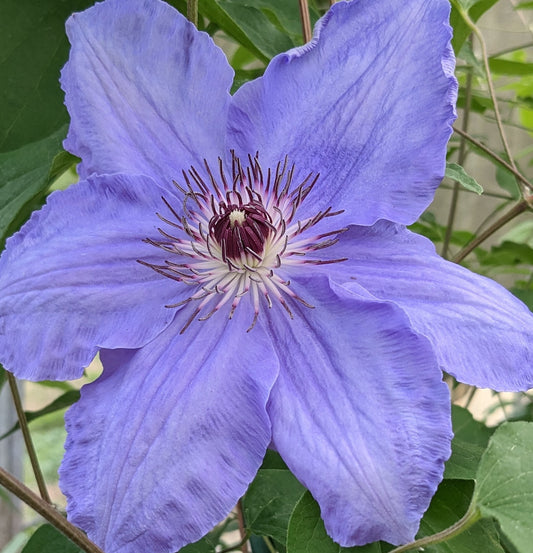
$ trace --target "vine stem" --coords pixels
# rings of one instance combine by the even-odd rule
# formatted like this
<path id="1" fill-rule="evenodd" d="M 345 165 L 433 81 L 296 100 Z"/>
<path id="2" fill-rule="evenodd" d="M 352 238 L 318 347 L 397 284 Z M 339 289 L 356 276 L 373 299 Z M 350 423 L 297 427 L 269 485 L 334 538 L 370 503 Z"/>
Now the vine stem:
<path id="1" fill-rule="evenodd" d="M 442 542 L 448 540 L 465 531 L 482 517 L 478 507 L 472 502 L 464 516 L 458 521 L 447 529 L 432 535 L 424 537 L 402 546 L 395 548 L 388 553 L 403 553 L 415 549 Z"/>
<path id="2" fill-rule="evenodd" d="M 52 503 L 47 489 L 34 446 L 29 429 L 15 377 L 8 371 L 6 372 L 18 420 L 23 436 L 26 448 L 37 484 L 41 497 L 45 501 L 50 504 Z"/>
<path id="3" fill-rule="evenodd" d="M 42 516 L 52 525 L 56 528 L 80 548 L 87 553 L 104 553 L 101 549 L 92 542 L 88 538 L 82 531 L 72 524 L 59 512 L 50 504 L 38 496 L 12 475 L 0 467 L 0 484 Z"/>
<path id="4" fill-rule="evenodd" d="M 197 28 L 198 24 L 198 0 L 187 0 L 187 17 Z"/>
<path id="5" fill-rule="evenodd" d="M 308 0 L 299 0 L 300 16 L 302 25 L 302 29 L 304 44 L 310 41 L 312 37 L 312 34 L 310 18 Z"/>
<path id="6" fill-rule="evenodd" d="M 462 7 L 457 0 L 452 0 L 452 2 L 467 25 L 476 36 L 479 41 L 482 53 L 483 62 L 486 75 L 489 92 L 493 106 L 496 121 L 502 143 L 506 154 L 512 167 L 513 167 L 516 172 L 517 169 L 509 147 L 505 133 L 493 84 L 490 71 L 489 62 L 486 45 L 483 35 L 477 26 L 470 18 L 466 10 L 462 8 Z"/>
<path id="7" fill-rule="evenodd" d="M 454 263 L 459 263 L 470 253 L 483 242 L 491 236 L 498 230 L 517 216 L 530 208 L 530 203 L 533 199 L 533 195 L 522 200 L 496 221 L 488 228 L 463 248 L 452 260 Z"/>

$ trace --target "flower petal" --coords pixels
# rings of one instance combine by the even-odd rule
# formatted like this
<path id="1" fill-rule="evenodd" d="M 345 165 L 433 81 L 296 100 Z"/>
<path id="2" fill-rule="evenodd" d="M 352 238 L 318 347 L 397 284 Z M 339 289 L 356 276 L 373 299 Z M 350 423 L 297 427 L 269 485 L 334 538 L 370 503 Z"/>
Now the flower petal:
<path id="1" fill-rule="evenodd" d="M 174 311 L 163 306 L 176 301 L 183 286 L 136 262 L 141 259 L 154 263 L 163 263 L 165 252 L 142 241 L 147 237 L 158 238 L 156 211 L 163 206 L 159 187 L 147 177 L 106 176 L 92 179 L 51 195 L 46 206 L 34 214 L 21 231 L 8 240 L 6 250 L 0 259 L 0 361 L 20 378 L 33 379 L 68 379 L 80 377 L 84 367 L 88 365 L 100 347 L 139 347 L 157 335 L 174 318 Z"/>
<path id="2" fill-rule="evenodd" d="M 146 174 L 170 182 L 192 163 L 203 164 L 203 159 L 215 160 L 223 153 L 227 110 L 233 73 L 224 55 L 207 34 L 200 32 L 178 12 L 167 4 L 156 0 L 108 0 L 80 13 L 74 14 L 67 23 L 67 30 L 72 46 L 70 58 L 62 73 L 62 86 L 66 93 L 66 103 L 72 121 L 65 148 L 84 159 L 78 169 L 83 178 L 94 172 L 98 174 L 120 172 L 132 174 Z"/>
<path id="3" fill-rule="evenodd" d="M 380 539 L 396 544 L 407 542 L 414 537 L 421 517 L 442 477 L 444 462 L 449 457 L 451 436 L 449 394 L 428 341 L 411 330 L 406 316 L 393 304 L 369 298 L 364 290 L 361 296 L 329 282 L 324 276 L 315 275 L 300 283 L 303 297 L 315 305 L 315 309 L 300 308 L 291 322 L 284 321 L 286 316 L 273 315 L 267 327 L 279 356 L 284 358 L 284 364 L 271 393 L 268 408 L 272 423 L 273 443 L 291 470 L 309 489 L 320 505 L 327 532 L 343 546 L 360 545 Z"/>
<path id="4" fill-rule="evenodd" d="M 415 330 L 425 335 L 431 341 L 442 368 L 462 382 L 481 387 L 488 387 L 499 390 L 524 390 L 533 387 L 533 315 L 522 302 L 497 283 L 456 264 L 446 261 L 436 254 L 434 246 L 428 239 L 410 232 L 403 227 L 382 221 L 372 227 L 352 227 L 328 253 L 333 256 L 342 254 L 350 260 L 329 269 L 334 278 L 349 288 L 354 282 L 370 291 L 375 297 L 394 301 L 407 313 Z"/>
<path id="5" fill-rule="evenodd" d="M 229 118 L 229 130 L 240 156 L 258 151 L 264 167 L 273 166 L 287 155 L 296 166 L 295 178 L 303 178 L 311 171 L 320 174 L 319 182 L 305 203 L 317 209 L 344 209 L 343 223 L 371 224 L 380 218 L 406 223 L 413 222 L 430 202 L 444 174 L 446 145 L 455 116 L 456 81 L 453 77 L 454 57 L 449 42 L 452 33 L 447 22 L 450 6 L 447 0 L 399 2 L 395 0 L 385 0 L 378 2 L 353 1 L 336 3 L 318 25 L 313 42 L 274 58 L 262 78 L 245 85 L 234 95 Z"/>
<path id="6" fill-rule="evenodd" d="M 60 472 L 60 485 L 68 498 L 68 518 L 87 532 L 89 537 L 109 553 L 168 553 L 198 539 L 229 513 L 249 485 L 262 461 L 271 436 L 266 407 L 269 391 L 276 377 L 278 366 L 268 339 L 257 332 L 252 335 L 245 332 L 249 319 L 241 323 L 239 309 L 231 321 L 219 314 L 206 322 L 193 324 L 183 335 L 178 334 L 184 322 L 180 318 L 152 342 L 137 351 L 104 350 L 101 355 L 105 371 L 98 380 L 82 389 L 81 400 L 67 412 L 68 437 L 65 456 Z"/>

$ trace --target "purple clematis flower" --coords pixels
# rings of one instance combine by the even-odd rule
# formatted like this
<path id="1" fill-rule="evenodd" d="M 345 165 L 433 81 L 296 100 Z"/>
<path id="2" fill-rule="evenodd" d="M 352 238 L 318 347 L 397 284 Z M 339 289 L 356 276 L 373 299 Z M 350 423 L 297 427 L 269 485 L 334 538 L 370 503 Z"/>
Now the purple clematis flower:
<path id="1" fill-rule="evenodd" d="M 72 122 L 65 147 L 82 158 L 79 184 L 51 195 L 46 206 L 9 240 L 0 262 L 0 361 L 21 379 L 77 379 L 99 350 L 104 369 L 101 378 L 83 388 L 80 400 L 67 414 L 68 437 L 60 484 L 68 498 L 68 517 L 109 553 L 169 552 L 199 538 L 230 511 L 254 477 L 268 446 L 274 447 L 320 505 L 327 530 L 341 545 L 357 545 L 381 539 L 397 545 L 411 540 L 443 474 L 443 466 L 450 453 L 450 404 L 441 369 L 472 385 L 519 391 L 533 386 L 533 319 L 527 308 L 499 285 L 440 258 L 429 241 L 406 230 L 428 205 L 442 177 L 456 94 L 448 0 L 394 0 L 338 2 L 318 24 L 311 43 L 273 58 L 264 75 L 230 95 L 233 73 L 220 49 L 172 8 L 157 0 L 107 0 L 68 20 L 72 52 L 61 78 Z"/>

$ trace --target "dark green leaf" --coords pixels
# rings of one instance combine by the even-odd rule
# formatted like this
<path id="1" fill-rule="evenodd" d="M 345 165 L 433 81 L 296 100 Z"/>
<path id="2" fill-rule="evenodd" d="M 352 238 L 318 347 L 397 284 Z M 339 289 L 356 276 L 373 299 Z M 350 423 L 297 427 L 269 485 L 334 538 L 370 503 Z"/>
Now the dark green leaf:
<path id="1" fill-rule="evenodd" d="M 262 11 L 251 5 L 244 5 L 226 0 L 199 0 L 199 10 L 206 18 L 215 23 L 231 37 L 252 52 L 262 60 L 267 61 L 277 54 L 293 47 L 294 45 L 290 38 L 276 27 Z"/>
<path id="2" fill-rule="evenodd" d="M 496 518 L 503 532 L 504 532 L 520 553 L 530 553 L 533 542 L 533 526 L 532 522 L 533 504 L 533 423 L 525 422 L 504 423 L 495 431 L 483 456 L 478 470 L 475 494 L 475 500 L 483 516 Z"/>
<path id="3" fill-rule="evenodd" d="M 61 142 L 66 133 L 66 126 L 52 135 L 40 141 L 25 146 L 12 152 L 0 153 L 0 248 L 2 247 L 7 236 L 19 228 L 33 210 L 43 199 L 49 184 L 49 172 L 54 158 L 61 148 Z"/>
<path id="4" fill-rule="evenodd" d="M 29 411 L 25 412 L 27 421 L 30 422 L 43 416 L 68 407 L 77 401 L 80 396 L 80 392 L 77 390 L 71 390 L 66 392 L 43 408 L 36 411 Z M 18 421 L 14 426 L 0 437 L 0 441 L 15 432 L 19 427 Z"/>
<path id="5" fill-rule="evenodd" d="M 472 481 L 450 480 L 445 480 L 439 487 L 428 510 L 424 515 L 417 538 L 423 537 L 437 533 L 451 526 L 461 518 L 467 510 L 470 503 L 474 485 Z M 500 544 L 497 529 L 493 521 L 489 520 L 480 520 L 464 532 L 447 541 L 424 548 L 428 553 L 505 553 Z"/>
<path id="6" fill-rule="evenodd" d="M 0 4 L 0 81 L 2 85 L 0 92 L 0 151 L 16 150 L 26 144 L 40 140 L 50 135 L 67 122 L 68 118 L 63 102 L 63 94 L 59 85 L 60 69 L 68 58 L 68 42 L 64 29 L 65 21 L 72 12 L 81 10 L 93 4 L 93 0 L 63 0 L 59 2 L 38 2 L 34 0 L 3 0 Z"/>
<path id="7" fill-rule="evenodd" d="M 479 185 L 475 179 L 466 173 L 463 167 L 455 163 L 448 163 L 447 161 L 446 166 L 445 176 L 461 184 L 463 187 L 480 195 L 483 193 L 483 188 Z"/>
<path id="8" fill-rule="evenodd" d="M 452 407 L 452 419 L 454 435 L 452 442 L 452 456 L 446 464 L 445 469 L 444 478 L 451 479 L 475 479 L 480 460 L 486 448 L 491 435 L 492 431 L 483 424 L 475 420 L 468 410 L 454 405 Z"/>
<path id="9" fill-rule="evenodd" d="M 206 536 L 198 541 L 194 543 L 190 544 L 179 550 L 179 553 L 215 553 L 215 547 Z"/>
<path id="10" fill-rule="evenodd" d="M 296 506 L 291 516 L 288 530 L 287 543 L 287 553 L 383 553 L 390 550 L 392 546 L 379 542 L 372 543 L 364 546 L 358 547 L 345 548 L 334 542 L 326 532 L 323 521 L 320 516 L 320 508 L 309 492 L 306 492 L 302 497 Z"/>
<path id="11" fill-rule="evenodd" d="M 533 311 L 533 290 L 529 289 L 522 289 L 514 287 L 510 290 L 516 297 L 526 304 L 529 309 Z"/>
<path id="12" fill-rule="evenodd" d="M 6 373 L 5 369 L 0 365 L 0 391 L 2 390 L 3 386 L 7 380 Z"/>
<path id="13" fill-rule="evenodd" d="M 22 551 L 22 553 L 82 553 L 82 550 L 51 525 L 45 524 L 38 528 L 34 534 L 31 537 Z"/>
<path id="14" fill-rule="evenodd" d="M 267 449 L 263 462 L 260 468 L 263 469 L 276 469 L 289 470 L 279 453 L 271 449 Z"/>
<path id="15" fill-rule="evenodd" d="M 262 469 L 258 473 L 243 499 L 243 511 L 246 527 L 251 533 L 270 536 L 282 543 L 286 542 L 289 519 L 296 504 L 306 489 L 297 480 L 290 471 L 277 469 Z"/>

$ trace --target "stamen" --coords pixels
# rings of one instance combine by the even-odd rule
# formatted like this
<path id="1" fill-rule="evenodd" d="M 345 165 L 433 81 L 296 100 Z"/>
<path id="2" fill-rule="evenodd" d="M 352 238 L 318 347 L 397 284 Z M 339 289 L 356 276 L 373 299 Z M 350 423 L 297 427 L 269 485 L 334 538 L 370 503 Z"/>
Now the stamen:
<path id="1" fill-rule="evenodd" d="M 160 265 L 138 259 L 139 263 L 176 282 L 193 287 L 192 294 L 180 301 L 165 307 L 179 309 L 189 309 L 188 304 L 195 304 L 180 333 L 185 332 L 195 319 L 205 322 L 229 304 L 225 315 L 231 319 L 245 297 L 249 297 L 254 313 L 248 332 L 255 328 L 262 306 L 270 308 L 280 304 L 292 320 L 294 316 L 290 303 L 295 300 L 308 308 L 315 308 L 290 289 L 290 280 L 281 278 L 277 272 L 286 268 L 292 271 L 305 264 L 324 265 L 343 261 L 347 258 L 331 259 L 314 258 L 313 254 L 337 243 L 340 235 L 348 229 L 328 230 L 310 235 L 308 231 L 326 219 L 342 213 L 329 207 L 310 217 L 297 219 L 298 211 L 318 181 L 319 174 L 309 173 L 298 185 L 293 185 L 296 173 L 295 164 L 290 165 L 287 156 L 274 167 L 263 171 L 257 155 L 248 157 L 246 167 L 232 150 L 231 179 L 225 172 L 223 159 L 218 157 L 218 171 L 214 172 L 205 160 L 201 172 L 194 166 L 182 172 L 182 182 L 172 181 L 181 198 L 181 211 L 167 198 L 161 197 L 166 213 L 156 213 L 157 218 L 169 228 L 158 228 L 162 240 L 147 238 L 143 241 L 176 257 Z"/>

